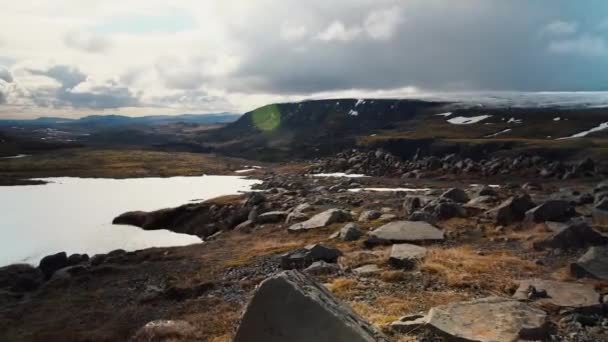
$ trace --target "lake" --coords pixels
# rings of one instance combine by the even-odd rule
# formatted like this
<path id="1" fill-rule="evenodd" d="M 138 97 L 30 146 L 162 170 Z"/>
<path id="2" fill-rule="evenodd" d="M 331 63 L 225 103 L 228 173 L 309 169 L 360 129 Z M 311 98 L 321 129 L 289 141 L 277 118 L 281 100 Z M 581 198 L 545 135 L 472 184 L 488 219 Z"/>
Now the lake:
<path id="1" fill-rule="evenodd" d="M 113 218 L 124 212 L 136 210 L 148 211 L 182 205 L 194 200 L 198 201 L 248 190 L 258 181 L 235 176 L 201 176 L 190 177 L 115 179 L 72 178 L 68 177 L 40 179 L 51 183 L 44 185 L 10 186 L 0 186 L 0 266 L 20 262 L 37 264 L 42 257 L 58 252 L 95 254 L 108 252 L 116 249 L 135 250 L 152 247 L 180 246 L 201 242 L 199 237 L 171 232 L 167 230 L 145 231 L 137 227 L 112 225 Z"/>

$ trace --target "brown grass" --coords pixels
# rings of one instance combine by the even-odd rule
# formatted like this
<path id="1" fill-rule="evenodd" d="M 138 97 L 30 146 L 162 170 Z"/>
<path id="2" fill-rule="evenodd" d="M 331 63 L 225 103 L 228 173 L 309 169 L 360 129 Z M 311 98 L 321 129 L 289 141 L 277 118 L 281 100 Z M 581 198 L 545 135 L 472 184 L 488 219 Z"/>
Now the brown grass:
<path id="1" fill-rule="evenodd" d="M 538 266 L 530 261 L 524 260 L 516 256 L 509 251 L 493 251 L 481 256 L 469 246 L 444 249 L 437 248 L 430 250 L 426 258 L 421 265 L 421 271 L 438 276 L 450 286 L 460 288 L 472 288 L 483 289 L 494 293 L 503 292 L 512 287 L 513 280 L 531 277 L 538 271 Z"/>

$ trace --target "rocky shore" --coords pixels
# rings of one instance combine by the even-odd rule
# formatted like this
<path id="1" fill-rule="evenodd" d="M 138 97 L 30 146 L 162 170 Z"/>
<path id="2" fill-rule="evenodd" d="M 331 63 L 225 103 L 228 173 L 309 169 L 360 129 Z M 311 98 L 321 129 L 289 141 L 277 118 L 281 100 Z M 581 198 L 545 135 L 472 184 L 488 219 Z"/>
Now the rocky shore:
<path id="1" fill-rule="evenodd" d="M 402 160 L 383 151 L 347 151 L 333 158 L 319 159 L 307 164 L 279 165 L 258 172 L 262 182 L 254 192 L 152 212 L 131 212 L 118 216 L 113 222 L 151 229 L 169 229 L 202 237 L 205 243 L 185 247 L 152 249 L 132 252 L 119 251 L 94 256 L 58 254 L 44 258 L 38 266 L 14 265 L 0 268 L 0 340 L 266 341 L 500 341 L 535 340 L 546 341 L 605 341 L 608 335 L 608 189 L 603 168 L 589 158 L 569 166 L 530 156 L 481 160 L 461 159 L 453 155 Z M 313 174 L 334 172 L 359 173 L 372 177 L 317 177 Z"/>

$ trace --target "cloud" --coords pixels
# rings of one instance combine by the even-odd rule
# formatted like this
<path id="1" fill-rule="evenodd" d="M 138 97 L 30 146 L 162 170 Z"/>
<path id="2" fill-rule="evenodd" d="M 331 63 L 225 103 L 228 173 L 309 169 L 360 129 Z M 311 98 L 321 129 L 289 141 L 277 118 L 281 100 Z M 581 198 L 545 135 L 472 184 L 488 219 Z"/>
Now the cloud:
<path id="1" fill-rule="evenodd" d="M 7 101 L 6 97 L 2 91 L 0 91 L 0 104 L 6 104 L 7 102 Z"/>
<path id="2" fill-rule="evenodd" d="M 348 28 L 340 21 L 334 21 L 323 31 L 319 33 L 317 37 L 319 40 L 329 42 L 334 41 L 345 42 L 353 40 L 357 38 L 361 34 L 362 30 L 358 27 L 354 27 Z"/>
<path id="3" fill-rule="evenodd" d="M 110 46 L 109 40 L 102 36 L 91 34 L 87 32 L 77 31 L 72 31 L 65 34 L 64 38 L 64 42 L 68 47 L 81 50 L 92 53 L 100 53 L 106 51 Z"/>
<path id="4" fill-rule="evenodd" d="M 0 66 L 0 80 L 4 81 L 8 83 L 14 82 L 13 81 L 13 77 L 10 71 L 7 69 Z"/>
<path id="5" fill-rule="evenodd" d="M 604 57 L 608 56 L 608 45 L 606 41 L 603 37 L 586 34 L 575 38 L 555 41 L 550 43 L 548 48 L 552 53 L 575 55 L 587 57 Z"/>
<path id="6" fill-rule="evenodd" d="M 87 79 L 86 75 L 76 68 L 70 66 L 64 65 L 57 65 L 45 70 L 30 69 L 28 70 L 31 74 L 36 75 L 46 76 L 56 80 L 61 84 L 63 89 L 70 89 L 85 81 Z"/>
<path id="7" fill-rule="evenodd" d="M 289 41 L 294 41 L 299 40 L 305 38 L 308 34 L 309 33 L 307 27 L 302 25 L 300 26 L 296 26 L 282 25 L 280 31 L 280 35 L 282 39 Z"/>
<path id="8" fill-rule="evenodd" d="M 543 33 L 553 35 L 568 35 L 576 33 L 578 30 L 578 23 L 574 22 L 561 21 L 557 20 L 559 21 L 554 21 L 546 25 L 541 31 Z"/>
<path id="9" fill-rule="evenodd" d="M 404 20 L 401 9 L 398 7 L 394 7 L 387 9 L 371 12 L 365 20 L 364 25 L 365 30 L 370 37 L 374 39 L 385 40 L 392 38 L 399 26 Z"/>

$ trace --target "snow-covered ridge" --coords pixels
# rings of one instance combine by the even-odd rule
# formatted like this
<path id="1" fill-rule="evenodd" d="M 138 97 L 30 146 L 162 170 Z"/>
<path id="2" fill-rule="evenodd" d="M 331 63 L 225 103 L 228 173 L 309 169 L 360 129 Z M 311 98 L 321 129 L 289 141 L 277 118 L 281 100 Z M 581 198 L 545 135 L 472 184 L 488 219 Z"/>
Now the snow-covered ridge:
<path id="1" fill-rule="evenodd" d="M 488 135 L 484 136 L 486 138 L 494 137 L 499 135 L 505 133 L 512 131 L 512 129 L 508 128 L 510 129 L 505 129 L 501 131 Z"/>
<path id="2" fill-rule="evenodd" d="M 581 132 L 568 137 L 564 137 L 556 139 L 557 140 L 563 140 L 568 139 L 579 138 L 584 137 L 591 133 L 604 130 L 604 129 L 608 129 L 608 122 L 604 122 L 597 126 L 590 129 L 586 131 Z"/>

